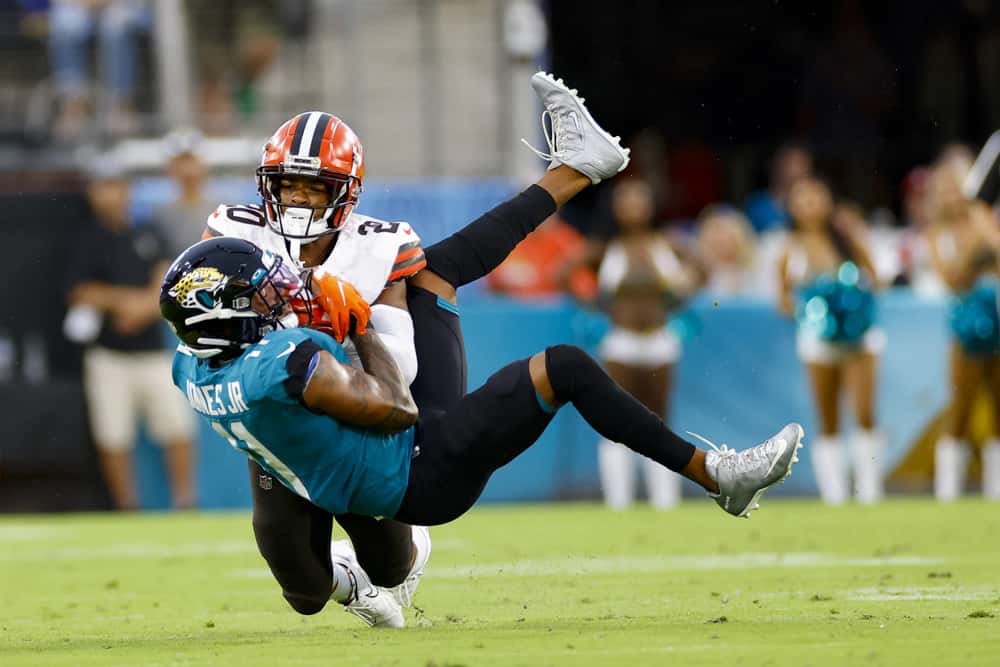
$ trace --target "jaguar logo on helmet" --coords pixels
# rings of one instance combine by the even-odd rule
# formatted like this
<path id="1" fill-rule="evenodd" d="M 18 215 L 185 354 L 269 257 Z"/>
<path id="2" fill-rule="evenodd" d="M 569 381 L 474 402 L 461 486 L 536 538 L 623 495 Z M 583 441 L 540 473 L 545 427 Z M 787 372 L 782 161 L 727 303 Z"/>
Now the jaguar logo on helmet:
<path id="1" fill-rule="evenodd" d="M 175 299 L 181 307 L 209 312 L 218 307 L 216 297 L 225 287 L 229 279 L 215 267 L 198 267 L 180 279 L 175 286 L 168 291 L 169 296 Z"/>

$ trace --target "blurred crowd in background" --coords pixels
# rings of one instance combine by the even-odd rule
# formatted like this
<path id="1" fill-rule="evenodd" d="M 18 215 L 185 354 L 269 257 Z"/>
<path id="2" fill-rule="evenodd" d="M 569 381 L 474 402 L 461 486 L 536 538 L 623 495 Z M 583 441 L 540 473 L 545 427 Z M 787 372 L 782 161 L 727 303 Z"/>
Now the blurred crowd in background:
<path id="1" fill-rule="evenodd" d="M 956 212 L 955 198 L 991 200 L 998 186 L 991 176 L 969 193 L 966 178 L 980 147 L 1000 124 L 1000 10 L 981 0 L 866 3 L 844 0 L 817 8 L 766 2 L 710 2 L 694 7 L 626 0 L 609 12 L 606 3 L 517 0 L 185 0 L 0 0 L 0 194 L 85 192 L 91 208 L 66 219 L 96 221 L 110 230 L 149 229 L 156 241 L 128 232 L 133 272 L 119 277 L 137 291 L 111 305 L 79 284 L 99 269 L 72 262 L 62 283 L 71 315 L 58 325 L 73 342 L 95 341 L 94 312 L 115 322 L 99 335 L 144 335 L 145 343 L 111 343 L 129 354 L 157 348 L 155 311 L 139 303 L 150 270 L 198 239 L 205 219 L 228 192 L 252 193 L 252 172 L 264 139 L 287 117 L 313 107 L 345 117 L 366 145 L 370 194 L 393 198 L 392 183 L 429 184 L 464 176 L 471 191 L 497 179 L 513 188 L 531 181 L 541 167 L 516 139 L 539 142 L 538 110 L 526 86 L 531 71 L 548 67 L 582 90 L 594 115 L 633 150 L 627 173 L 588 192 L 532 234 L 498 270 L 464 299 L 492 293 L 545 303 L 564 295 L 609 317 L 613 328 L 597 350 L 614 378 L 658 413 L 668 415 L 672 369 L 682 354 L 683 338 L 664 324 L 694 298 L 752 300 L 799 322 L 798 354 L 809 370 L 820 429 L 813 466 L 823 499 L 838 505 L 850 496 L 846 470 L 853 470 L 856 498 L 868 503 L 881 498 L 882 439 L 872 396 L 878 353 L 876 316 L 869 313 L 853 333 L 838 330 L 833 348 L 808 339 L 809 319 L 826 321 L 806 306 L 834 309 L 833 291 L 802 299 L 821 273 L 870 294 L 898 287 L 935 302 L 972 291 L 980 277 L 995 274 L 999 245 L 965 208 Z M 188 453 L 170 455 L 174 505 L 193 506 L 191 429 L 178 418 L 149 413 L 154 429 Z M 953 353 L 951 376 L 994 385 L 997 329 L 995 308 L 986 330 L 966 335 L 975 348 Z M 625 507 L 634 495 L 632 464 L 615 442 L 599 444 L 602 487 L 611 506 Z M 937 447 L 937 469 L 958 470 L 967 461 L 970 396 L 960 396 Z M 840 460 L 840 385 L 854 396 L 854 462 Z M 1000 498 L 1000 441 L 990 436 L 981 456 L 986 494 Z M 648 470 L 649 500 L 665 508 L 680 499 L 680 486 Z M 170 183 L 140 215 L 128 205 L 130 183 Z M 138 506 L 124 471 L 130 462 L 104 463 L 115 468 L 117 506 Z M 106 425 L 112 459 L 136 436 Z M 960 494 L 963 479 L 956 473 L 935 482 L 939 498 Z M 452 229 L 423 230 L 421 219 L 409 220 L 429 241 Z M 953 276 L 955 262 L 969 264 L 972 280 Z"/>

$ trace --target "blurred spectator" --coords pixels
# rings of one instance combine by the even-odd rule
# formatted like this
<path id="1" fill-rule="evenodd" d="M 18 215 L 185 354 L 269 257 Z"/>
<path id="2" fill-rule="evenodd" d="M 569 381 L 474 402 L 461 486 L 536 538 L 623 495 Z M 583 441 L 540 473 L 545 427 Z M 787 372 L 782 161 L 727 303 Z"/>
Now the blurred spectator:
<path id="1" fill-rule="evenodd" d="M 947 293 L 947 287 L 940 278 L 931 261 L 927 235 L 930 223 L 928 199 L 930 171 L 927 167 L 919 166 L 912 169 L 903 180 L 900 188 L 902 201 L 903 227 L 899 250 L 900 274 L 895 284 L 909 285 L 917 296 L 929 298 L 941 297 Z"/>
<path id="2" fill-rule="evenodd" d="M 693 220 L 705 206 L 722 198 L 723 192 L 723 181 L 719 158 L 708 149 L 699 139 L 689 139 L 670 148 L 667 158 L 669 178 L 669 192 L 663 217 L 667 220 Z"/>
<path id="3" fill-rule="evenodd" d="M 980 200 L 969 200 L 962 194 L 961 183 L 967 173 L 966 162 L 946 153 L 931 172 L 928 193 L 928 245 L 933 265 L 956 298 L 950 316 L 952 336 L 950 355 L 951 397 L 945 429 L 935 447 L 934 495 L 941 501 L 955 500 L 963 492 L 970 455 L 971 422 L 975 403 L 982 388 L 988 389 L 995 416 L 1000 414 L 1000 375 L 996 367 L 1000 346 L 1000 319 L 997 312 L 1000 234 L 995 216 L 988 206 Z M 983 494 L 992 499 L 1000 499 L 1000 440 L 994 418 L 992 434 L 982 446 Z"/>
<path id="4" fill-rule="evenodd" d="M 754 232 L 746 218 L 737 208 L 717 204 L 705 208 L 698 217 L 697 234 L 698 252 L 708 274 L 705 289 L 710 295 L 723 297 L 743 295 L 760 294 L 762 289 L 755 270 Z"/>
<path id="5" fill-rule="evenodd" d="M 84 382 L 92 431 L 102 469 L 117 509 L 134 510 L 138 505 L 132 469 L 132 451 L 136 442 L 137 420 L 143 416 L 150 433 L 163 447 L 170 481 L 173 505 L 180 509 L 194 506 L 192 463 L 193 416 L 183 396 L 171 386 L 171 355 L 164 349 L 158 304 L 159 286 L 169 260 L 161 239 L 151 227 L 133 228 L 128 217 L 129 183 L 114 164 L 99 162 L 87 193 L 96 221 L 82 232 L 69 273 L 68 302 L 70 309 L 63 327 L 68 339 L 88 344 L 84 352 Z"/>
<path id="6" fill-rule="evenodd" d="M 862 225 L 851 210 L 842 211 L 839 223 L 833 224 L 834 204 L 827 184 L 813 177 L 805 177 L 795 182 L 789 192 L 788 206 L 794 225 L 779 265 L 781 289 L 779 307 L 783 313 L 797 320 L 796 346 L 799 357 L 807 367 L 820 421 L 820 433 L 812 445 L 811 458 L 821 497 L 826 504 L 837 505 L 847 501 L 850 491 L 840 434 L 840 403 L 845 385 L 849 384 L 854 403 L 858 429 L 852 442 L 853 468 L 857 500 L 867 503 L 877 502 L 882 497 L 881 459 L 884 446 L 882 436 L 875 429 L 874 393 L 877 356 L 885 344 L 884 333 L 873 325 L 874 306 L 870 288 L 879 286 L 875 269 L 859 229 Z"/>
<path id="7" fill-rule="evenodd" d="M 567 264 L 562 271 L 563 281 L 581 267 L 588 266 L 597 272 L 599 305 L 609 313 L 613 327 L 601 343 L 600 354 L 611 377 L 652 411 L 666 419 L 672 369 L 680 354 L 680 340 L 666 325 L 667 316 L 697 288 L 701 275 L 683 252 L 652 226 L 655 209 L 654 197 L 650 185 L 638 179 L 616 181 L 612 193 L 612 214 L 618 226 L 618 234 L 606 243 L 593 245 L 588 253 Z M 651 504 L 659 510 L 677 505 L 681 494 L 680 479 L 665 468 L 634 453 L 617 443 L 602 439 L 597 447 L 602 488 L 606 504 L 620 510 L 633 502 L 635 493 L 635 468 L 642 462 Z"/>
<path id="8" fill-rule="evenodd" d="M 582 235 L 574 228 L 557 217 L 552 217 L 541 225 L 518 245 L 505 261 L 487 276 L 487 284 L 494 291 L 507 294 L 511 296 L 528 298 L 550 296 L 562 292 L 558 278 L 559 268 L 569 259 L 585 252 L 586 244 Z M 578 295 L 594 296 L 596 284 L 586 271 L 580 271 L 570 278 L 573 292 Z"/>
<path id="9" fill-rule="evenodd" d="M 751 225 L 756 231 L 761 233 L 773 230 L 787 229 L 790 225 L 786 204 L 789 189 L 795 181 L 811 173 L 812 169 L 812 156 L 806 148 L 796 143 L 786 143 L 778 148 L 771 161 L 768 189 L 751 194 L 746 203 L 745 210 Z"/>
<path id="10" fill-rule="evenodd" d="M 103 129 L 114 136 L 126 135 L 138 129 L 132 99 L 136 76 L 135 34 L 149 24 L 149 9 L 145 0 L 52 0 L 49 22 L 49 46 L 55 88 L 61 106 L 53 130 L 57 139 L 64 141 L 76 141 L 90 123 L 90 109 L 95 93 L 107 99 L 107 107 L 102 109 Z M 95 92 L 86 72 L 90 60 L 86 45 L 96 33 L 98 45 L 101 88 Z"/>
<path id="11" fill-rule="evenodd" d="M 873 215 L 867 215 L 862 206 L 854 200 L 843 199 L 836 202 L 831 219 L 832 226 L 851 238 L 860 239 L 869 252 L 879 284 L 890 285 L 894 283 L 901 270 L 900 265 L 900 252 L 901 232 L 891 224 L 895 219 L 882 208 Z"/>
<path id="12" fill-rule="evenodd" d="M 293 43 L 302 43 L 308 24 L 308 0 L 284 0 L 280 3 L 269 0 L 216 0 L 207 4 L 188 0 L 187 7 L 195 43 L 198 87 L 197 106 L 202 129 L 211 134 L 224 134 L 232 132 L 237 121 L 252 119 L 260 108 L 258 84 L 261 77 L 277 59 L 285 39 L 294 35 Z"/>
<path id="13" fill-rule="evenodd" d="M 200 154 L 202 137 L 198 132 L 188 129 L 182 129 L 169 134 L 164 141 L 165 154 L 167 158 L 167 172 L 179 189 L 177 198 L 158 207 L 152 214 L 151 223 L 166 243 L 167 255 L 172 258 L 180 255 L 183 250 L 200 240 L 206 221 L 219 203 L 206 193 L 207 167 Z"/>

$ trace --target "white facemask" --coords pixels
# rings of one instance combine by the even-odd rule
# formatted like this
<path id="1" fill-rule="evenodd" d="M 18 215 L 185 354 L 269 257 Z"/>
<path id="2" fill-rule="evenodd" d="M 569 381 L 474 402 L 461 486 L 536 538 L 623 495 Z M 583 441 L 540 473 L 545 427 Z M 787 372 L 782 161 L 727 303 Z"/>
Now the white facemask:
<path id="1" fill-rule="evenodd" d="M 326 228 L 325 220 L 313 221 L 313 208 L 290 207 L 283 207 L 280 216 L 281 231 L 290 236 L 297 237 L 304 241 L 311 241 L 318 237 Z M 311 231 L 311 236 L 305 236 Z"/>

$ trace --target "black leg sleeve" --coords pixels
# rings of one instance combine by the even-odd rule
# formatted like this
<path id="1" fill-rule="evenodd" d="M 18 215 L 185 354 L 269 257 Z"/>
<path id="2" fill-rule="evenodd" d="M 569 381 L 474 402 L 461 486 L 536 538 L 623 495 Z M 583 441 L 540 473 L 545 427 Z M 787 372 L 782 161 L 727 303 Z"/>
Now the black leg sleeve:
<path id="1" fill-rule="evenodd" d="M 467 364 L 460 318 L 456 307 L 428 291 L 419 287 L 407 285 L 407 305 L 414 324 L 414 339 L 418 362 L 418 373 L 410 388 L 415 401 L 422 415 L 448 410 L 458 403 L 466 393 L 467 381 Z"/>
<path id="2" fill-rule="evenodd" d="M 499 265 L 521 241 L 556 210 L 555 202 L 549 193 L 537 185 L 532 185 L 517 196 L 497 206 L 457 232 L 426 249 L 427 268 L 443 278 L 457 288 L 483 277 Z"/>
<path id="3" fill-rule="evenodd" d="M 350 514 L 335 515 L 336 521 L 348 535 L 354 548 L 359 563 L 375 585 L 389 588 L 401 584 L 409 574 L 414 555 L 414 546 L 412 540 L 412 531 L 410 525 L 389 519 L 378 520 L 372 517 Z"/>
<path id="4" fill-rule="evenodd" d="M 331 514 L 295 494 L 252 460 L 248 463 L 253 502 L 253 529 L 258 547 L 289 604 L 300 614 L 311 615 L 323 609 L 330 597 L 332 588 L 332 569 L 330 551 L 333 518 Z"/>
<path id="5" fill-rule="evenodd" d="M 572 403 L 592 428 L 607 439 L 624 444 L 633 450 L 677 472 L 683 469 L 692 458 L 696 447 L 668 429 L 660 418 L 617 385 L 593 359 L 577 346 L 557 345 L 546 349 L 546 371 L 558 401 Z"/>

